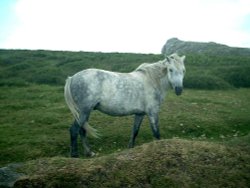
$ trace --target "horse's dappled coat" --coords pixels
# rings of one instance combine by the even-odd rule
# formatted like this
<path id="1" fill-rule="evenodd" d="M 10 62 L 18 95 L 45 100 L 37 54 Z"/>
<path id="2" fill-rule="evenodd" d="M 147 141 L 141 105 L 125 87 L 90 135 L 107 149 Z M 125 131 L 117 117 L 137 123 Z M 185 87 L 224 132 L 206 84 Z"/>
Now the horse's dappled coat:
<path id="1" fill-rule="evenodd" d="M 164 99 L 168 88 L 171 86 L 175 87 L 176 94 L 180 94 L 182 90 L 182 82 L 185 68 L 183 62 L 186 56 L 180 57 L 176 54 L 174 54 L 161 61 L 151 64 L 145 63 L 141 65 L 135 70 L 129 73 L 121 73 L 95 69 L 87 69 L 79 72 L 67 79 L 65 87 L 65 100 L 76 120 L 71 127 L 71 138 L 72 156 L 77 155 L 77 146 L 76 142 L 78 133 L 80 133 L 87 156 L 92 154 L 86 142 L 86 133 L 88 132 L 95 135 L 95 130 L 88 125 L 89 116 L 92 110 L 97 110 L 110 115 L 119 116 L 135 114 L 135 119 L 134 126 L 130 142 L 130 147 L 134 147 L 134 142 L 144 115 L 148 115 L 150 120 L 150 124 L 155 137 L 158 138 L 160 137 L 158 125 L 158 114 L 160 106 Z"/>

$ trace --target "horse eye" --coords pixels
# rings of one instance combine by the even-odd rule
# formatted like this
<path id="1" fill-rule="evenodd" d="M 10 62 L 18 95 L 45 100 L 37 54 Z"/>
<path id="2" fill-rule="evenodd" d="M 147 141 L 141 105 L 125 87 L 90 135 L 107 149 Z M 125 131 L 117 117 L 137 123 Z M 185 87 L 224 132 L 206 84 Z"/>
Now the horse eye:
<path id="1" fill-rule="evenodd" d="M 173 69 L 169 69 L 170 72 L 173 72 Z"/>

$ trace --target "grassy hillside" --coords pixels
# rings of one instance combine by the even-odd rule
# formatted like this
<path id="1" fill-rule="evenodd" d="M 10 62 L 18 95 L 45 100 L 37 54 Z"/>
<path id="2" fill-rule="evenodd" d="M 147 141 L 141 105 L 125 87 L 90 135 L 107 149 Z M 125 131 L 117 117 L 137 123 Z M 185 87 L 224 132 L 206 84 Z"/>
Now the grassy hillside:
<path id="1" fill-rule="evenodd" d="M 202 54 L 201 55 L 195 54 L 188 54 L 187 63 L 186 62 L 187 70 L 187 74 L 185 80 L 185 86 L 189 88 L 210 89 L 226 89 L 234 87 L 238 88 L 243 87 L 250 87 L 250 56 L 245 57 L 239 56 L 214 56 Z"/>
<path id="2" fill-rule="evenodd" d="M 72 75 L 81 70 L 88 68 L 99 68 L 107 70 L 124 72 L 128 72 L 133 70 L 142 63 L 147 61 L 152 62 L 156 61 L 162 58 L 160 55 L 133 54 L 107 53 L 76 52 L 43 51 L 41 50 L 38 51 L 22 50 L 0 50 L 0 85 L 26 85 L 32 83 L 42 84 L 59 85 L 63 85 L 67 76 Z"/>
<path id="3" fill-rule="evenodd" d="M 1 87 L 0 94 L 0 167 L 9 163 L 18 162 L 45 157 L 61 156 L 65 157 L 69 157 L 69 137 L 68 130 L 72 121 L 72 116 L 64 101 L 62 86 L 34 85 L 26 87 Z M 160 117 L 160 130 L 163 139 L 179 138 L 183 138 L 191 140 L 224 141 L 230 140 L 237 137 L 241 138 L 249 134 L 250 128 L 249 126 L 250 122 L 249 114 L 250 108 L 250 94 L 249 89 L 242 89 L 238 90 L 219 91 L 195 90 L 185 90 L 182 96 L 178 97 L 172 92 L 167 96 L 166 101 L 161 108 Z M 129 116 L 123 117 L 113 117 L 94 111 L 90 118 L 90 124 L 99 130 L 101 137 L 100 139 L 89 138 L 92 149 L 100 155 L 103 155 L 127 148 L 132 126 L 133 117 Z M 145 118 L 136 143 L 138 145 L 154 140 L 149 125 L 148 119 Z M 80 151 L 83 156 L 83 150 Z"/>
<path id="4" fill-rule="evenodd" d="M 25 86 L 33 83 L 40 84 L 63 85 L 66 77 L 86 68 L 99 68 L 107 70 L 125 72 L 129 72 L 133 70 L 142 63 L 147 62 L 154 62 L 164 58 L 163 55 L 145 54 L 106 53 L 74 52 L 35 51 L 23 50 L 0 50 L 0 86 Z M 187 88 L 210 89 L 229 89 L 235 87 L 250 87 L 250 56 L 211 55 L 188 53 L 186 53 L 186 62 L 187 74 L 183 85 Z"/>
<path id="5" fill-rule="evenodd" d="M 28 162 L 18 168 L 17 172 L 25 174 L 14 186 L 19 187 L 89 187 L 160 187 L 248 187 L 250 176 L 249 172 L 250 168 L 250 153 L 242 148 L 234 148 L 224 145 L 201 141 L 187 141 L 174 139 L 172 140 L 163 140 L 142 145 L 134 149 L 126 150 L 109 155 L 88 160 L 72 159 L 59 157 L 42 159 Z"/>
<path id="6" fill-rule="evenodd" d="M 161 108 L 160 116 L 160 129 L 162 137 L 162 141 L 154 142 L 148 119 L 144 120 L 136 142 L 136 148 L 131 150 L 127 149 L 132 126 L 133 116 L 113 117 L 94 111 L 90 118 L 90 124 L 97 129 L 101 135 L 100 139 L 89 138 L 90 144 L 97 157 L 90 159 L 83 157 L 83 152 L 79 143 L 80 154 L 82 159 L 69 159 L 69 137 L 68 130 L 72 121 L 72 116 L 64 101 L 63 92 L 64 82 L 67 76 L 86 68 L 98 68 L 115 71 L 128 72 L 133 70 L 140 64 L 144 62 L 153 62 L 162 59 L 163 55 L 144 54 L 99 53 L 81 52 L 61 52 L 17 50 L 0 50 L 0 167 L 15 163 L 21 163 L 21 166 L 15 164 L 19 173 L 27 174 L 15 185 L 20 187 L 27 185 L 33 186 L 62 187 L 82 186 L 93 187 L 99 186 L 114 187 L 200 187 L 218 185 L 226 187 L 247 187 L 250 183 L 249 175 L 250 167 L 249 163 L 250 123 L 249 113 L 250 109 L 250 73 L 249 69 L 250 65 L 249 57 L 212 56 L 208 55 L 187 54 L 186 64 L 187 74 L 184 83 L 185 89 L 183 95 L 177 97 L 174 93 L 170 92 Z M 0 168 L 0 188 L 6 177 L 6 168 Z"/>

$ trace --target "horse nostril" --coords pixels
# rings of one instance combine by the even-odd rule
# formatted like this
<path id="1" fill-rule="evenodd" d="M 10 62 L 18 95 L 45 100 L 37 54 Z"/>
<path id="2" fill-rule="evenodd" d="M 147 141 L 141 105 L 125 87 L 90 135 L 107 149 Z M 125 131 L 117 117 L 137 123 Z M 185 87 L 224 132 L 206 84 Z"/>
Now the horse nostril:
<path id="1" fill-rule="evenodd" d="M 175 87 L 175 91 L 176 95 L 181 95 L 182 93 L 182 87 Z"/>

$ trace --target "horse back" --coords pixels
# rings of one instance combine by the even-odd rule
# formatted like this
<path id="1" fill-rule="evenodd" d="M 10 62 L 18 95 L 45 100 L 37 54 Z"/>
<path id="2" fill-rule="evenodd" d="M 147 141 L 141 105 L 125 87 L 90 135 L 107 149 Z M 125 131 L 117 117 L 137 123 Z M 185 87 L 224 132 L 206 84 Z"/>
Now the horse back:
<path id="1" fill-rule="evenodd" d="M 72 88 L 72 92 L 76 96 L 78 103 L 84 108 L 89 105 L 90 107 L 111 115 L 125 115 L 137 113 L 143 113 L 145 106 L 145 87 L 143 79 L 141 76 L 134 73 L 120 73 L 112 72 L 96 69 L 88 69 L 78 73 L 72 77 L 74 85 Z"/>

